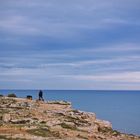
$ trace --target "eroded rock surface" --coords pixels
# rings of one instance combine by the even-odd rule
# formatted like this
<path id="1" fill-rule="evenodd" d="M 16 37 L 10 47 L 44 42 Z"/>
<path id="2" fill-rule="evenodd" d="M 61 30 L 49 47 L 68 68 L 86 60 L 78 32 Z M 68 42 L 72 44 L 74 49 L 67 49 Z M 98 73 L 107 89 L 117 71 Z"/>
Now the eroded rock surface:
<path id="1" fill-rule="evenodd" d="M 72 109 L 71 104 L 71 103 L 64 101 L 55 101 L 43 102 L 39 101 L 31 100 L 16 98 L 0 97 L 0 139 L 5 139 L 9 140 L 10 139 L 14 140 L 18 139 L 25 140 L 140 140 L 140 137 L 132 135 L 124 134 L 121 133 L 112 129 L 112 126 L 110 122 L 97 119 L 95 114 Z"/>

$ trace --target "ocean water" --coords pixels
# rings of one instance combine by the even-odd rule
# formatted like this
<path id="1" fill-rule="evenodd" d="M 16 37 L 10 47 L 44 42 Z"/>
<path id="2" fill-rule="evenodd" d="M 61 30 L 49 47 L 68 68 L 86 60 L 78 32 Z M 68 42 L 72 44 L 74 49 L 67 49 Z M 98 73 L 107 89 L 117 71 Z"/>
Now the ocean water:
<path id="1" fill-rule="evenodd" d="M 96 113 L 97 118 L 107 120 L 111 122 L 113 126 L 113 129 L 118 130 L 125 133 L 140 135 L 140 91 L 104 91 L 84 90 L 45 90 L 43 91 L 44 99 L 47 100 L 64 100 L 72 102 L 72 106 L 76 109 L 79 109 L 83 111 L 92 112 Z M 38 90 L 0 90 L 0 94 L 6 95 L 9 93 L 14 93 L 19 97 L 25 97 L 28 95 L 32 95 L 34 99 L 38 99 Z"/>

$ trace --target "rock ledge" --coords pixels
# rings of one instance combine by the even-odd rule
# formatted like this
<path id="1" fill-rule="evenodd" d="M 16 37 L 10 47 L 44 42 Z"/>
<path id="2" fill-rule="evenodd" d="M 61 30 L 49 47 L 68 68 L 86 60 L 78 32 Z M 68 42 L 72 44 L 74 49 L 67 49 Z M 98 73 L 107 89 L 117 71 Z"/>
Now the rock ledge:
<path id="1" fill-rule="evenodd" d="M 85 112 L 81 111 L 72 109 L 71 103 L 64 101 L 54 101 L 44 102 L 17 98 L 5 97 L 0 97 L 0 139 L 7 140 L 11 139 L 14 140 L 20 139 L 23 140 L 140 140 L 140 137 L 133 135 L 124 134 L 117 131 L 113 130 L 110 122 L 102 120 L 97 119 L 95 113 Z"/>

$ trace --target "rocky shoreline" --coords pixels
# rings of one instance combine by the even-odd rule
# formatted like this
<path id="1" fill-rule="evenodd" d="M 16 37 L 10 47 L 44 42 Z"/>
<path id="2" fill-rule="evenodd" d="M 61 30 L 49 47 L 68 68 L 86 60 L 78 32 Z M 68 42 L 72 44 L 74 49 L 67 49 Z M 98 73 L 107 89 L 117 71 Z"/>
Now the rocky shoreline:
<path id="1" fill-rule="evenodd" d="M 121 133 L 117 131 L 112 129 L 111 123 L 107 121 L 97 119 L 95 114 L 76 110 L 72 108 L 71 103 L 63 101 L 54 101 L 44 102 L 35 100 L 31 100 L 20 98 L 4 97 L 0 97 L 0 140 L 140 140 L 139 136 L 132 135 Z"/>

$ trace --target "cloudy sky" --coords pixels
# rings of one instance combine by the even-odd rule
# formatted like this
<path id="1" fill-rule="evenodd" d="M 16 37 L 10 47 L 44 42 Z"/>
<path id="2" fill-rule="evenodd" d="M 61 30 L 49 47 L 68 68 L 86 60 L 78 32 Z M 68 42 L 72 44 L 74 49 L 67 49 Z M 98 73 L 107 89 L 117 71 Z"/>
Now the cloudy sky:
<path id="1" fill-rule="evenodd" d="M 98 89 L 121 90 L 119 89 L 128 90 L 140 90 L 140 0 L 63 0 L 0 0 L 0 89 Z"/>

